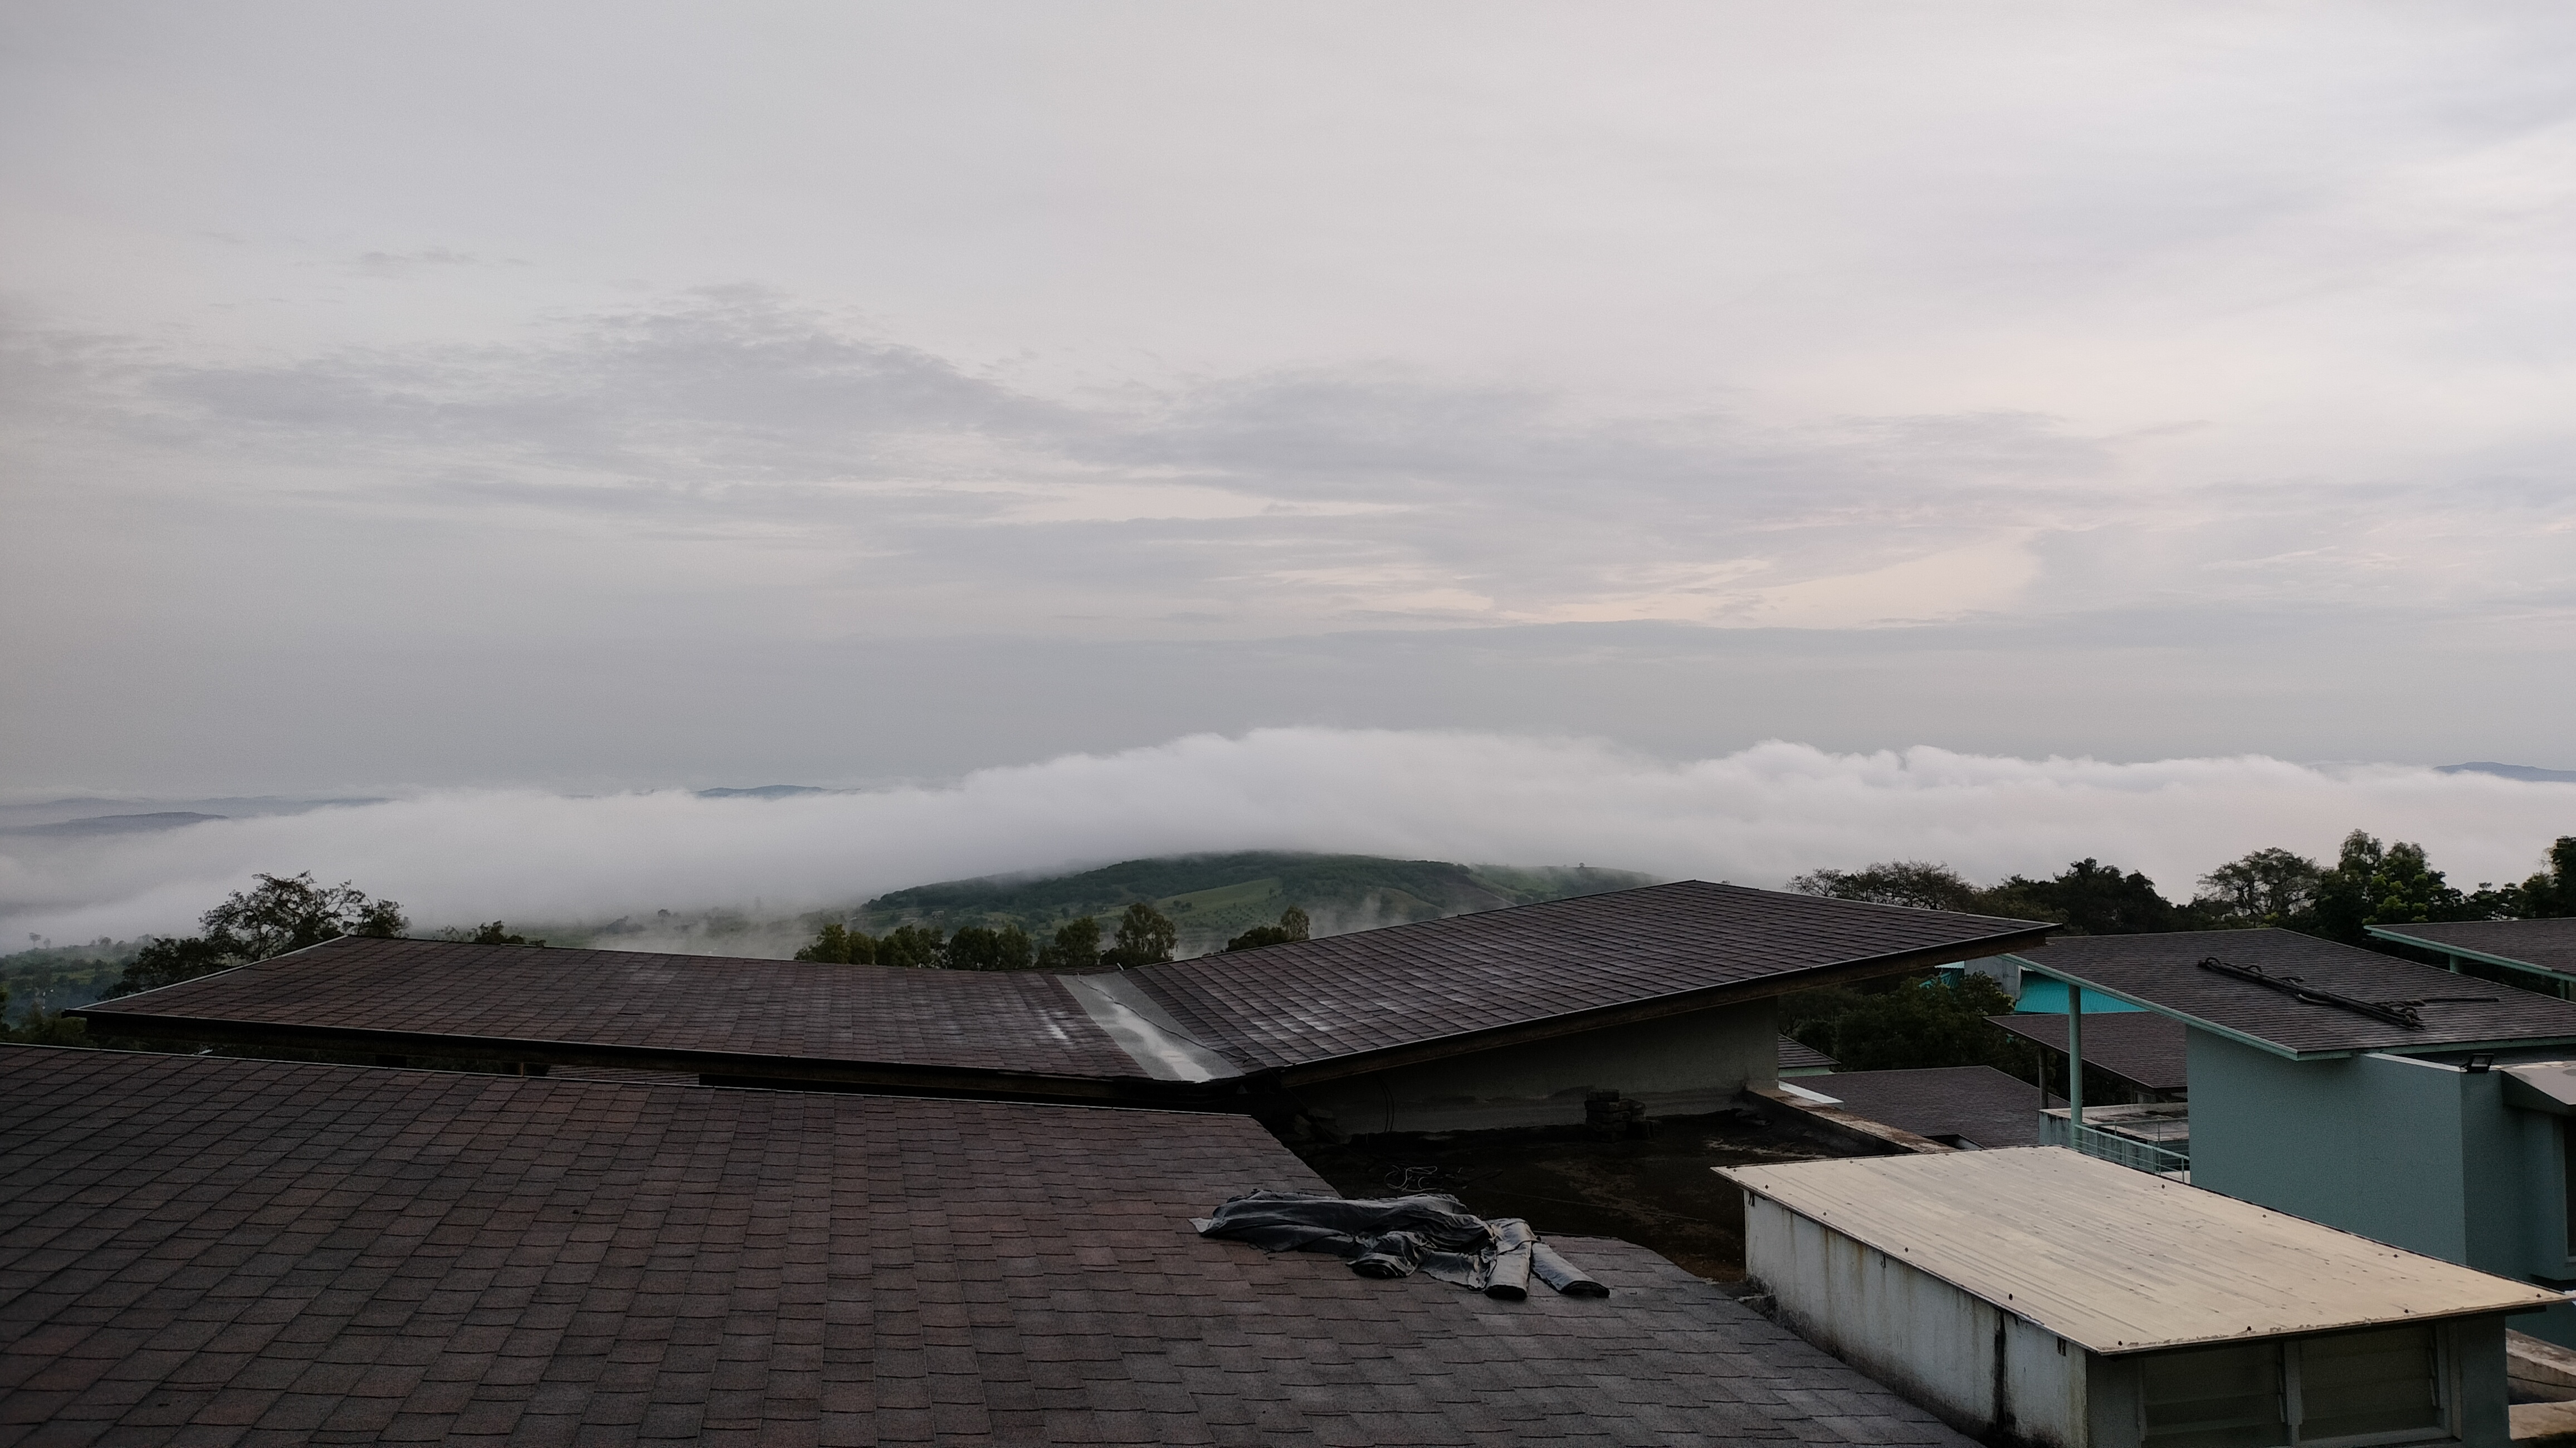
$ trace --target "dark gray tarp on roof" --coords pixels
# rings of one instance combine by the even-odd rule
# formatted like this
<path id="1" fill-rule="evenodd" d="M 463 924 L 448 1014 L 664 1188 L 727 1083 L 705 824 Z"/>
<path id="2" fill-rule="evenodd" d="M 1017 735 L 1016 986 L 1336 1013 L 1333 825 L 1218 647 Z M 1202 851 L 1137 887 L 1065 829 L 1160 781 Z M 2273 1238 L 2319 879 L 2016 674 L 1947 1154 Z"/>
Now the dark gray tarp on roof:
<path id="1" fill-rule="evenodd" d="M 1417 1194 L 1381 1199 L 1348 1199 L 1329 1195 L 1258 1190 L 1227 1199 L 1211 1217 L 1192 1220 L 1202 1236 L 1244 1241 L 1268 1251 L 1316 1251 L 1341 1257 L 1360 1275 L 1385 1278 L 1404 1277 L 1416 1272 L 1507 1300 L 1522 1299 L 1532 1270 L 1557 1291 L 1576 1296 L 1607 1296 L 1607 1290 L 1541 1243 L 1523 1219 L 1479 1219 L 1453 1196 Z"/>

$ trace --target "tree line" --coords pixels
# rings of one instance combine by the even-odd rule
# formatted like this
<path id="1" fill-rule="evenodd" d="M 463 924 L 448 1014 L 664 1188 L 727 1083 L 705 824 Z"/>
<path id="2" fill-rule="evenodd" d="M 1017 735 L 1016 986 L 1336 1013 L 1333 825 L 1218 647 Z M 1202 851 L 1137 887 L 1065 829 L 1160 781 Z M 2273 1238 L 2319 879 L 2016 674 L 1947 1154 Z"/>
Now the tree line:
<path id="1" fill-rule="evenodd" d="M 2255 850 L 2198 878 L 2195 896 L 2179 904 L 2163 896 L 2146 876 L 2087 858 L 2044 880 L 2014 875 L 1991 887 L 1977 887 L 1946 865 L 1920 861 L 1883 862 L 1854 870 L 1820 870 L 1792 879 L 1791 888 L 1812 895 L 2057 922 L 2076 933 L 2111 934 L 2264 927 L 2284 928 L 2364 947 L 2375 945 L 2369 925 L 2576 917 L 2576 836 L 2561 836 L 2546 850 L 2542 868 L 2523 881 L 2462 891 L 2434 867 L 2420 843 L 2384 843 L 2358 829 L 2346 837 L 2332 866 L 2278 847 Z"/>
<path id="2" fill-rule="evenodd" d="M 1062 973 L 1085 973 L 1105 969 L 1125 969 L 1172 960 L 1178 937 L 1177 924 L 1150 904 L 1130 903 L 1117 922 L 1113 940 L 1104 948 L 1099 919 L 1085 916 L 1060 925 L 1042 947 L 1017 923 L 963 926 L 945 938 L 933 927 L 906 923 L 875 937 L 838 921 L 822 925 L 813 942 L 794 953 L 797 961 L 939 969 L 998 971 L 1035 970 Z M 1304 910 L 1291 906 L 1276 925 L 1257 926 L 1227 942 L 1229 951 L 1307 939 L 1311 925 Z"/>

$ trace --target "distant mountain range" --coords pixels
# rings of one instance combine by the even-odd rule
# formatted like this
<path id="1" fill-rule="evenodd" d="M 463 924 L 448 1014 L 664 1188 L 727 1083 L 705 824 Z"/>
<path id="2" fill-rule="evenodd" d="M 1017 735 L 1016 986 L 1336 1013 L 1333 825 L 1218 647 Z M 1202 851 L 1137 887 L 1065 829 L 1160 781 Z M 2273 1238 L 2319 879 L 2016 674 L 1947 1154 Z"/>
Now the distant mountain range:
<path id="1" fill-rule="evenodd" d="M 2525 782 L 2576 783 L 2576 771 L 2548 769 L 2530 766 L 2481 761 L 2435 767 L 2445 774 L 2468 773 L 2485 774 Z"/>

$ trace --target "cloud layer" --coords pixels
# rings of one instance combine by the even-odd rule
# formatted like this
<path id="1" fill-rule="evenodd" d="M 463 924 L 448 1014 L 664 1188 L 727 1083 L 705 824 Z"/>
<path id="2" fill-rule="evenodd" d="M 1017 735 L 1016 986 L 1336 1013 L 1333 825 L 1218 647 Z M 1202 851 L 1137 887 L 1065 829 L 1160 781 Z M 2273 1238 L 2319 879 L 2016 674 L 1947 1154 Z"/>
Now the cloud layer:
<path id="1" fill-rule="evenodd" d="M 1055 870 L 1154 854 L 1256 848 L 1344 851 L 1475 862 L 1594 865 L 1775 887 L 1796 872 L 1894 858 L 1942 859 L 1976 879 L 2053 871 L 2084 855 L 2145 871 L 2178 898 L 2212 865 L 2270 844 L 2328 857 L 2348 829 L 2420 841 L 2459 884 L 2527 875 L 2552 837 L 2576 831 L 2576 787 L 2382 766 L 2326 770 L 2257 757 L 2180 759 L 2140 764 L 1962 755 L 1934 749 L 1844 756 L 1777 741 L 1719 758 L 1667 764 L 1597 743 L 1467 733 L 1280 729 L 978 772 L 956 784 L 771 800 L 705 799 L 674 790 L 587 798 L 517 791 L 450 792 L 283 817 L 198 825 L 158 835 L 0 856 L 0 930 L 67 940 L 178 929 L 253 872 L 314 871 L 402 901 L 422 928 L 487 919 L 596 921 L 655 909 L 750 908 L 771 913 L 854 903 L 891 888 L 982 874 Z"/>

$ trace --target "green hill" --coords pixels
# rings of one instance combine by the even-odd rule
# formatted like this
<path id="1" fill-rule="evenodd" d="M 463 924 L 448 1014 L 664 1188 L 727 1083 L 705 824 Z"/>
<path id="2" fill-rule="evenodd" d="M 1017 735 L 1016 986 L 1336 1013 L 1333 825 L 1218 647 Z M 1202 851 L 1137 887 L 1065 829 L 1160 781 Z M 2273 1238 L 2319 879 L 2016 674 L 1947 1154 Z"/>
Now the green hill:
<path id="1" fill-rule="evenodd" d="M 888 893 L 869 901 L 847 922 L 876 934 L 902 924 L 922 924 L 950 933 L 960 926 L 1015 923 L 1042 940 L 1064 922 L 1086 915 L 1102 918 L 1105 929 L 1129 903 L 1147 902 L 1176 921 L 1184 956 L 1221 948 L 1226 939 L 1255 925 L 1274 922 L 1292 904 L 1307 911 L 1317 936 L 1652 884 L 1649 875 L 1584 867 L 1513 868 L 1349 855 L 1248 852 L 1135 860 L 1056 878 L 998 877 L 931 884 Z"/>

